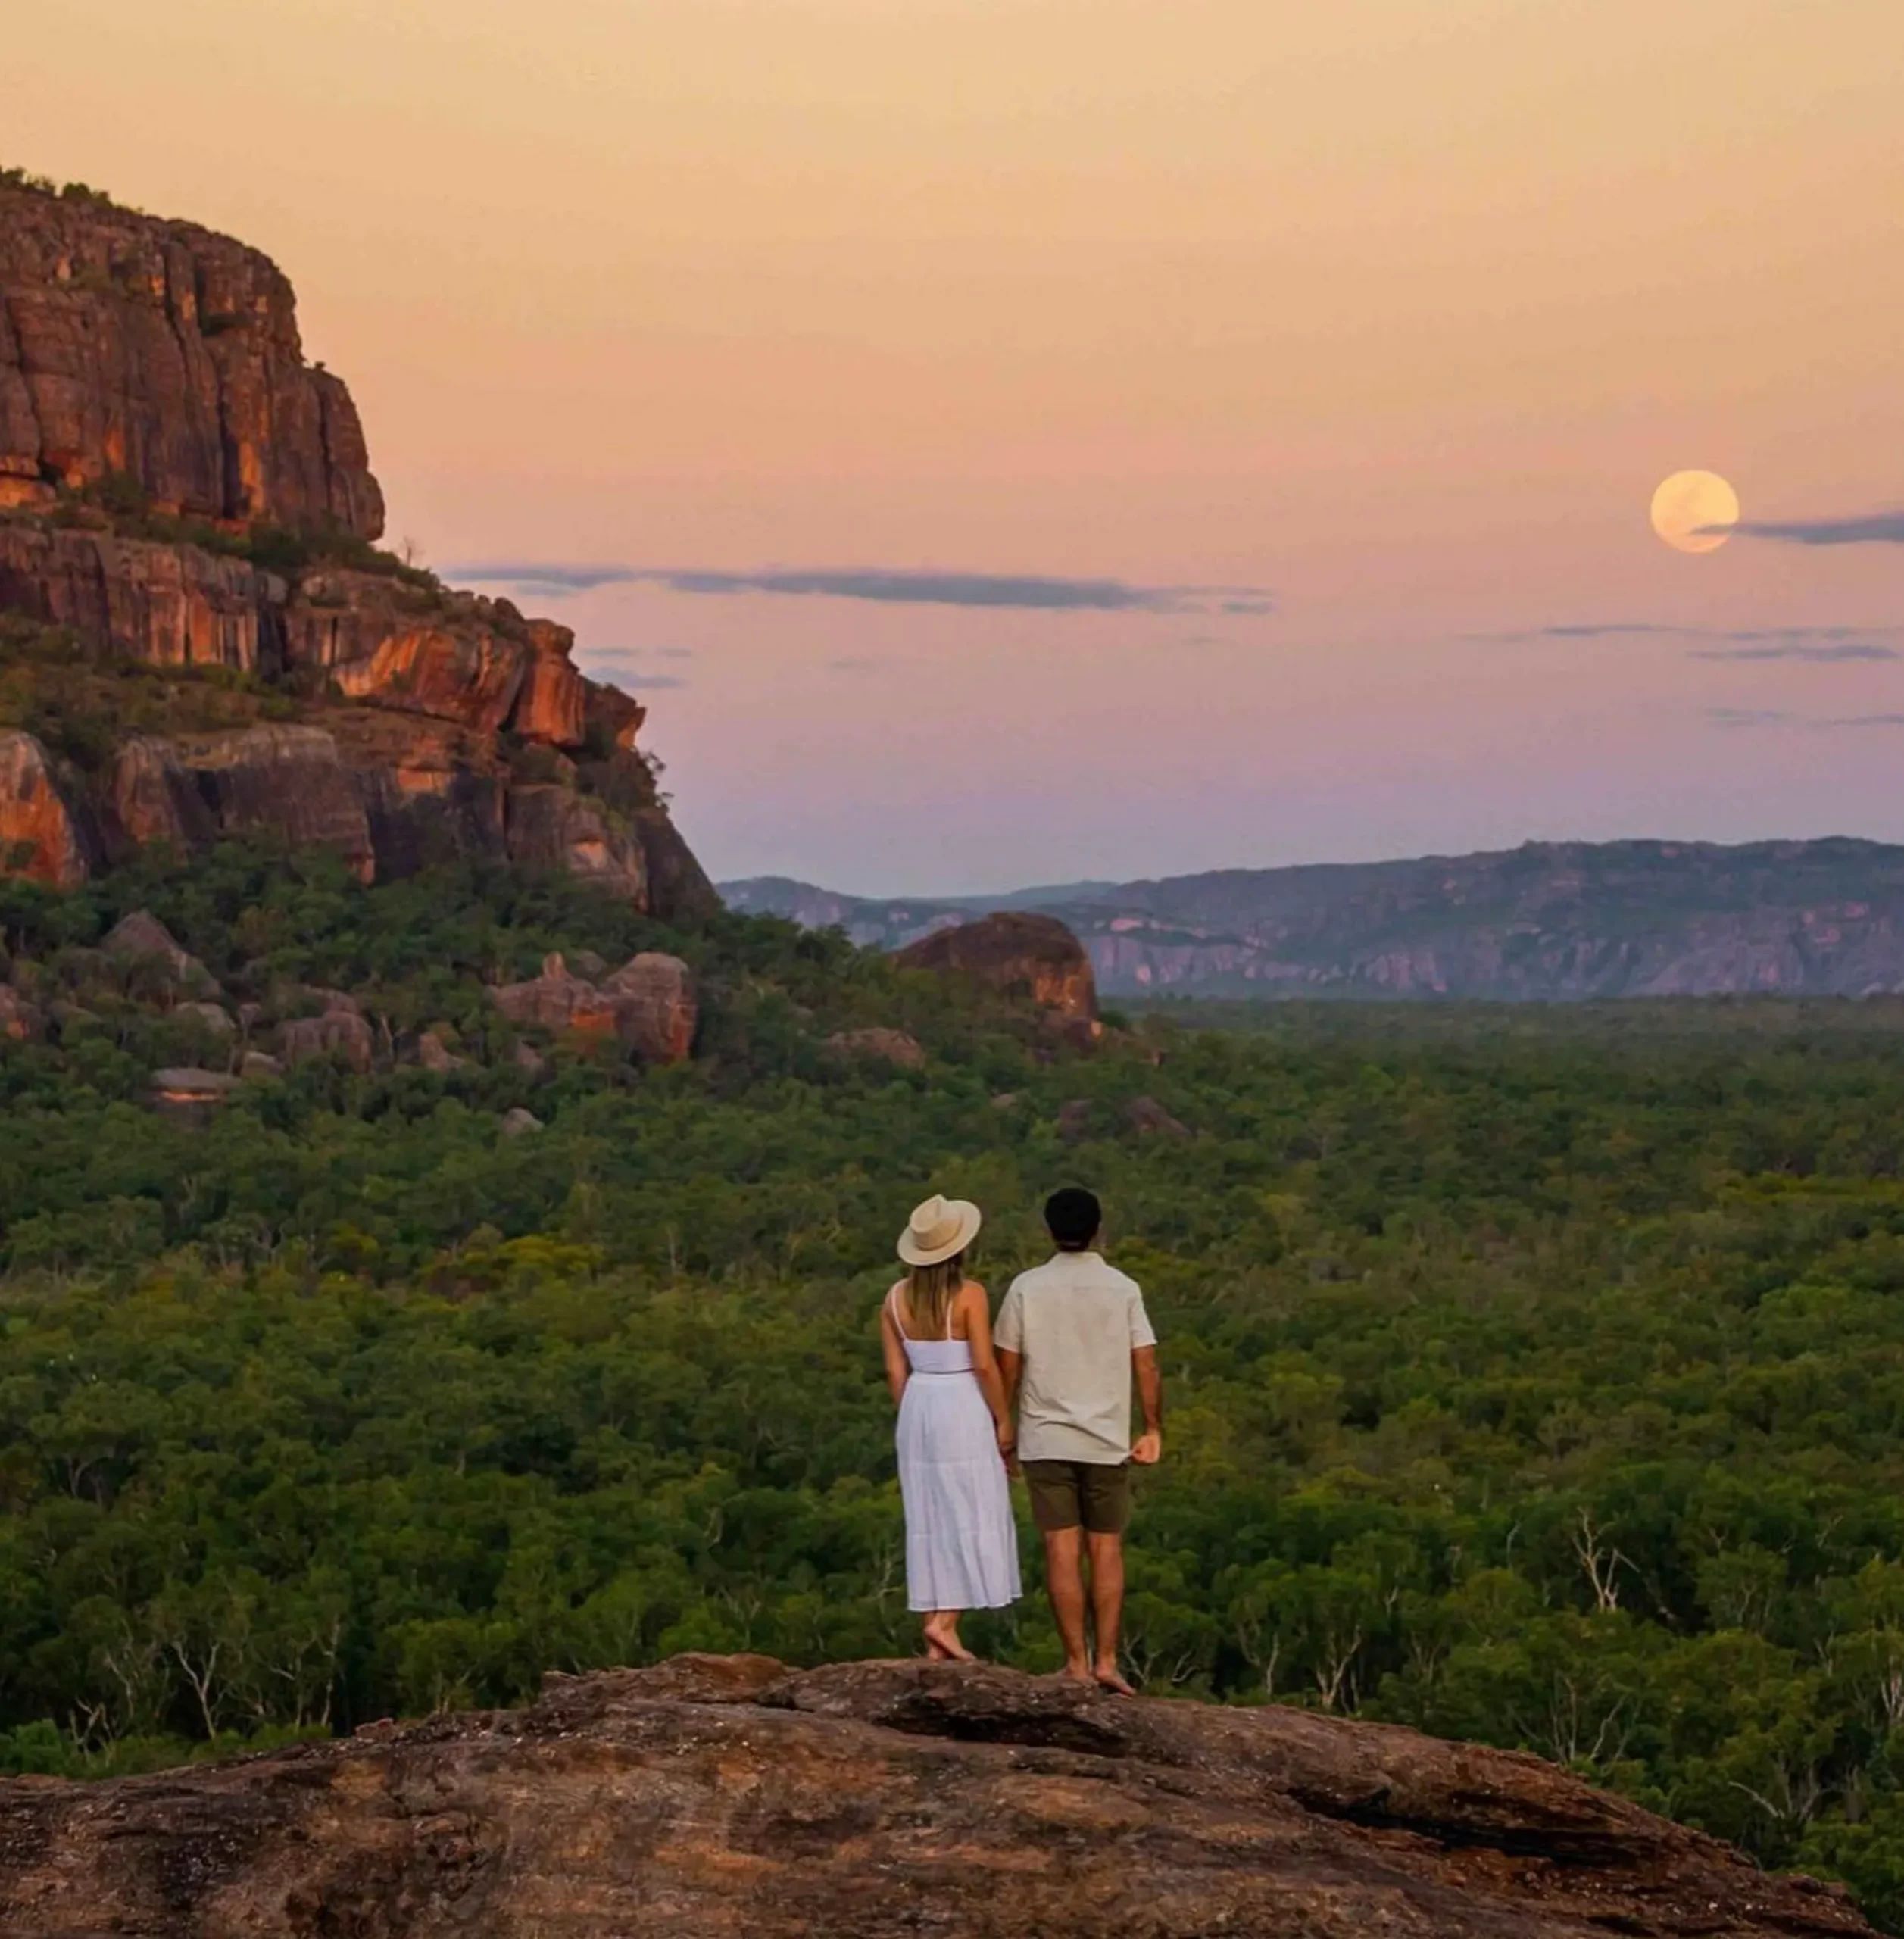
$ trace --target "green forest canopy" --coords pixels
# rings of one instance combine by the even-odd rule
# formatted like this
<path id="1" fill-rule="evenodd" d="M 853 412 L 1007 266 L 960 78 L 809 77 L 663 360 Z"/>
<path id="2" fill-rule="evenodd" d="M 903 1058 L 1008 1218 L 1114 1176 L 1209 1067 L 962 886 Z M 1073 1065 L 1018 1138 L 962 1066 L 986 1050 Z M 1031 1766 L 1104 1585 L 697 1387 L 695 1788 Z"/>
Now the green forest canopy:
<path id="1" fill-rule="evenodd" d="M 775 922 L 731 918 L 676 937 L 577 886 L 467 868 L 365 889 L 335 865 L 229 849 L 186 873 L 151 865 L 65 898 L 0 887 L 11 981 L 55 1020 L 45 1041 L 0 1044 L 0 1768 L 105 1772 L 446 1705 L 516 1701 L 543 1672 L 744 1647 L 804 1662 L 912 1647 L 876 1314 L 904 1211 L 930 1188 L 976 1197 L 989 1214 L 980 1270 L 994 1291 L 1041 1252 L 1038 1202 L 1057 1183 L 1089 1182 L 1110 1207 L 1113 1257 L 1146 1285 L 1169 1387 L 1166 1465 L 1145 1479 L 1131 1550 L 1131 1659 L 1151 1691 L 1316 1705 L 1539 1752 L 1762 1856 L 1850 1878 L 1876 1916 L 1904 1926 L 1904 1006 L 1730 1003 L 1567 1010 L 1188 1008 L 1147 1013 L 1088 1058 L 1049 1048 L 1028 1016 Z M 318 1064 L 250 1085 L 202 1126 L 153 1115 L 149 1072 L 215 1054 L 151 967 L 109 962 L 95 945 L 134 906 L 158 913 L 242 1002 L 309 984 L 356 992 L 392 1054 L 369 1076 Z M 538 1076 L 483 994 L 557 947 L 615 960 L 658 945 L 694 961 L 707 1001 L 697 1060 L 648 1071 L 584 1043 L 555 1042 Z M 1037 1598 L 969 1626 L 980 1648 L 1035 1670 L 1057 1660 Z M 910 1030 L 929 1054 L 919 1073 L 829 1051 L 829 1033 L 877 1023 Z M 435 1074 L 405 1059 L 432 1025 L 465 1061 Z M 1152 1097 L 1193 1134 L 1141 1133 L 1125 1107 Z M 520 1105 L 547 1128 L 507 1138 L 501 1115 Z M 1071 1142 L 1058 1115 L 1074 1099 L 1089 1115 Z"/>

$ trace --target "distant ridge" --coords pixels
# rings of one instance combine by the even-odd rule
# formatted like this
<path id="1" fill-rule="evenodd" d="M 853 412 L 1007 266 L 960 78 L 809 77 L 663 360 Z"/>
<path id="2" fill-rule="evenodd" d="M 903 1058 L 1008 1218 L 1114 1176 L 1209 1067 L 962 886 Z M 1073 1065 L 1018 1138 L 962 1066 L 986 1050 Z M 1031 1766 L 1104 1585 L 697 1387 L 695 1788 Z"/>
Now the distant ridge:
<path id="1" fill-rule="evenodd" d="M 1085 942 L 1103 994 L 1574 1001 L 1620 997 L 1756 994 L 1858 996 L 1904 991 L 1904 847 L 1839 837 L 1729 845 L 1656 840 L 1599 843 L 1529 843 L 1512 851 L 1375 863 L 1228 870 L 1120 884 L 1082 882 L 988 897 L 872 898 L 843 895 L 782 877 L 760 877 L 719 885 L 731 907 L 843 929 L 862 945 L 892 950 L 933 929 L 995 908 L 1031 910 L 1058 916 Z"/>

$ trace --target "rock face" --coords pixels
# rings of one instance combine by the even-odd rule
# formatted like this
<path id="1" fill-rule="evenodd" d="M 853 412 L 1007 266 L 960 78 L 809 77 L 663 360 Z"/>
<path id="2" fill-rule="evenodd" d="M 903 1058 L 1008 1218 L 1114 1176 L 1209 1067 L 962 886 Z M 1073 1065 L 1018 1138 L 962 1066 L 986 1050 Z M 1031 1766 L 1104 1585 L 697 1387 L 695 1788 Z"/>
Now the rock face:
<path id="1" fill-rule="evenodd" d="M 954 927 L 938 929 L 900 951 L 897 960 L 903 966 L 963 974 L 1000 991 L 1025 993 L 1060 1021 L 1092 1025 L 1097 1018 L 1096 988 L 1090 961 L 1076 937 L 1061 923 L 1050 916 L 1003 911 Z"/>
<path id="2" fill-rule="evenodd" d="M 21 875 L 57 888 L 71 888 L 87 879 L 92 847 L 83 810 L 69 779 L 59 774 L 44 747 L 32 735 L 0 729 L 0 873 Z"/>
<path id="3" fill-rule="evenodd" d="M 1217 1933 L 1245 1939 L 1579 1939 L 1619 1932 L 1668 1939 L 1861 1939 L 1871 1931 L 1841 1894 L 1803 1879 L 1764 1876 L 1728 1848 L 1596 1791 L 1536 1759 L 1288 1710 L 1242 1711 L 1101 1696 L 1086 1688 L 982 1667 L 865 1663 L 791 1674 L 769 1659 L 697 1659 L 550 1684 L 529 1710 L 374 1727 L 345 1742 L 92 1786 L 37 1779 L 0 1783 L 0 1929 L 56 1939 L 123 1931 L 155 1939 L 487 1939 L 539 1933 L 575 1939 L 882 1939 L 908 1931 L 996 1939 L 1203 1939 Z"/>
<path id="4" fill-rule="evenodd" d="M 74 199 L 0 186 L 0 470 L 15 504 L 51 499 L 54 486 L 82 486 L 115 476 L 131 479 L 148 499 L 176 514 L 305 528 L 333 527 L 370 539 L 382 534 L 384 513 L 355 409 L 342 383 L 304 361 L 290 285 L 276 267 L 257 251 L 189 223 L 158 220 L 92 198 Z"/>
<path id="5" fill-rule="evenodd" d="M 451 589 L 368 545 L 383 529 L 383 506 L 350 395 L 339 380 L 303 361 L 290 285 L 267 258 L 231 239 L 80 197 L 0 186 L 0 610 L 69 634 L 74 657 L 247 676 L 255 724 L 213 732 L 129 732 L 95 773 L 56 774 L 44 750 L 1 745 L 0 868 L 69 887 L 133 848 L 161 841 L 189 853 L 222 835 L 257 832 L 337 848 L 365 880 L 464 854 L 576 873 L 662 917 L 699 920 L 719 901 L 670 822 L 635 741 L 645 712 L 630 697 L 582 676 L 568 628 L 523 616 L 510 601 Z"/>

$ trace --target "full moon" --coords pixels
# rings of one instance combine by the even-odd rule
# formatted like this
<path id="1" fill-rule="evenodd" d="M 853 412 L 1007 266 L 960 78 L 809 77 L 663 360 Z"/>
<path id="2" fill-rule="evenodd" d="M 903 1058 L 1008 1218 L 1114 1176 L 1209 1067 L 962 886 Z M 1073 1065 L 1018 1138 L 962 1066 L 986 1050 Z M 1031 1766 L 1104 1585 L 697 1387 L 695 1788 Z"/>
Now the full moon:
<path id="1" fill-rule="evenodd" d="M 1653 530 L 1666 545 L 1686 553 L 1704 553 L 1716 550 L 1727 542 L 1730 528 L 1739 520 L 1740 505 L 1737 494 L 1726 479 L 1709 471 L 1690 470 L 1678 472 L 1665 479 L 1657 488 L 1651 501 L 1650 518 Z"/>

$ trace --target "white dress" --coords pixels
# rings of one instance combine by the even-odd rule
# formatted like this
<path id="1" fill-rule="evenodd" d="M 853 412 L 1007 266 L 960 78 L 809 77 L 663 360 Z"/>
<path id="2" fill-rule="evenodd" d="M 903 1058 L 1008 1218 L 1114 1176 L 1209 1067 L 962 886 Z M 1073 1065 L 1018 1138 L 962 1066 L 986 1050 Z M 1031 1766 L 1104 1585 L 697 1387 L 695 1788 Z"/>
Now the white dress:
<path id="1" fill-rule="evenodd" d="M 895 1439 L 907 1532 L 908 1606 L 913 1612 L 1002 1607 L 1022 1594 L 1017 1539 L 1006 1470 L 997 1447 L 994 1421 L 975 1374 L 969 1341 L 950 1338 L 947 1338 L 916 1341 L 900 1333 L 911 1372 L 900 1399 Z M 889 1298 L 895 1326 L 900 1321 L 896 1288 Z"/>

